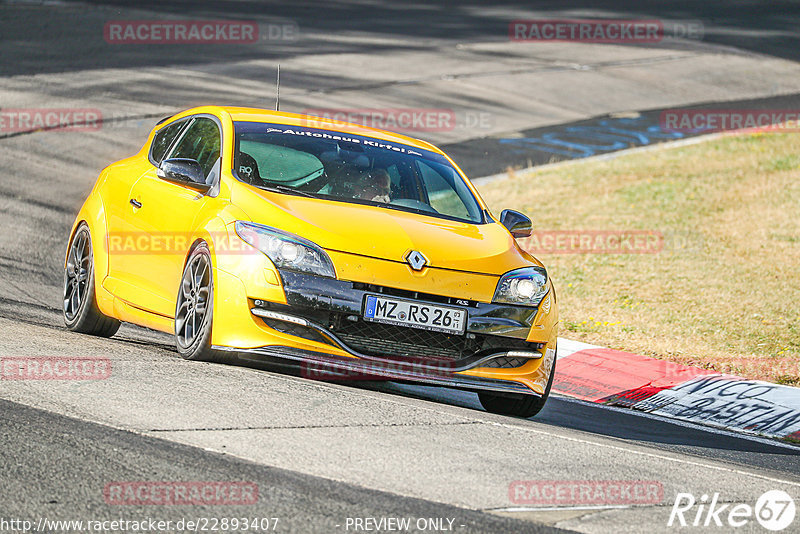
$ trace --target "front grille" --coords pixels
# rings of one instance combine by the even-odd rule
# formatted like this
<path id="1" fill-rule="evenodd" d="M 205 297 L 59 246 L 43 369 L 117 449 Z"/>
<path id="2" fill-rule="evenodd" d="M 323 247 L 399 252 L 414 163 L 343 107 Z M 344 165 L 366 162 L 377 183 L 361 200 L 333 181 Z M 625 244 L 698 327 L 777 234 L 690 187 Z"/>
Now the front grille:
<path id="1" fill-rule="evenodd" d="M 499 357 L 491 360 L 481 365 L 481 367 L 492 368 L 515 368 L 520 367 L 531 360 L 527 358 L 509 357 Z"/>
<path id="2" fill-rule="evenodd" d="M 363 353 L 376 356 L 389 356 L 454 361 L 462 358 L 465 352 L 474 353 L 479 347 L 477 341 L 468 339 L 464 336 L 451 335 L 443 333 L 376 323 L 360 320 L 355 322 L 343 320 L 338 327 L 334 328 L 334 333 L 354 349 Z"/>
<path id="3" fill-rule="evenodd" d="M 466 335 L 455 335 L 412 328 L 364 321 L 354 321 L 344 320 L 333 326 L 332 331 L 352 348 L 364 354 L 382 357 L 395 357 L 442 361 L 456 361 L 483 353 L 496 352 L 515 349 L 532 350 L 539 348 L 540 344 L 518 339 L 498 336 L 470 334 Z"/>
<path id="4" fill-rule="evenodd" d="M 346 334 L 339 334 L 339 336 L 348 346 L 357 351 L 366 354 L 385 356 L 392 356 L 431 360 L 453 361 L 458 360 L 460 356 L 460 352 L 443 348 L 432 350 L 426 346 L 396 341 L 392 341 L 381 339 L 360 337 Z"/>

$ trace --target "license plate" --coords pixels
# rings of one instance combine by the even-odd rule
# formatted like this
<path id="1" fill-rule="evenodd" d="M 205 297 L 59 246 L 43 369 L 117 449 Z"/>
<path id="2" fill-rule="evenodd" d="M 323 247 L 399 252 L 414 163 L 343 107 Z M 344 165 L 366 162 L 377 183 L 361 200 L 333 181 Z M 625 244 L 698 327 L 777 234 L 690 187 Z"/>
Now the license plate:
<path id="1" fill-rule="evenodd" d="M 467 312 L 463 309 L 429 304 L 417 301 L 373 295 L 367 295 L 363 315 L 365 320 L 382 323 L 454 334 L 464 334 L 466 326 Z"/>

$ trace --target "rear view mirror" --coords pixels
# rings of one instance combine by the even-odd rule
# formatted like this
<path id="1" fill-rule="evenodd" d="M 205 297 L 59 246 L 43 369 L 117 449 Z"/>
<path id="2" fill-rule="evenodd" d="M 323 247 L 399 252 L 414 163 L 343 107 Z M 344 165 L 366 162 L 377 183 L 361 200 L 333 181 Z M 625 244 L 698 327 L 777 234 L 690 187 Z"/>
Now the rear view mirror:
<path id="1" fill-rule="evenodd" d="M 514 238 L 520 238 L 529 237 L 532 232 L 532 220 L 525 215 L 517 211 L 506 209 L 501 212 L 500 222 L 507 228 Z"/>
<path id="2" fill-rule="evenodd" d="M 157 170 L 156 173 L 159 178 L 186 186 L 190 188 L 202 191 L 206 191 L 210 189 L 210 185 L 206 184 L 204 173 L 201 166 L 196 160 L 183 158 L 164 159 Z"/>

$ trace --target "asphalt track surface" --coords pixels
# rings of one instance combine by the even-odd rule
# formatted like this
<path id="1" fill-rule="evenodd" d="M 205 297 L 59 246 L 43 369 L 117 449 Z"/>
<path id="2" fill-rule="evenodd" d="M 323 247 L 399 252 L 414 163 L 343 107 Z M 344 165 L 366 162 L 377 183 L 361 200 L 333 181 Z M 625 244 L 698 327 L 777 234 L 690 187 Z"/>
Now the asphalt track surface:
<path id="1" fill-rule="evenodd" d="M 254 362 L 225 366 L 181 361 L 168 336 L 127 325 L 110 341 L 73 334 L 63 328 L 59 308 L 62 260 L 67 230 L 101 167 L 137 150 L 157 117 L 203 102 L 264 105 L 271 100 L 275 65 L 282 63 L 284 108 L 398 106 L 454 109 L 458 117 L 488 117 L 478 129 L 463 123 L 450 130 L 415 134 L 448 147 L 473 177 L 499 171 L 507 165 L 542 162 L 559 154 L 511 153 L 501 140 L 528 139 L 636 110 L 647 120 L 649 110 L 731 101 L 789 107 L 800 92 L 796 3 L 774 3 L 767 14 L 755 1 L 717 4 L 667 2 L 647 9 L 637 2 L 452 4 L 439 10 L 429 3 L 277 4 L 246 2 L 138 2 L 135 10 L 122 3 L 1 3 L 0 108 L 92 107 L 112 119 L 98 132 L 0 132 L 0 331 L 1 356 L 88 356 L 109 358 L 114 366 L 110 379 L 90 382 L 0 382 L 0 518 L 96 520 L 142 517 L 177 520 L 195 517 L 280 517 L 278 532 L 339 532 L 354 517 L 452 518 L 458 532 L 539 532 L 555 527 L 584 532 L 670 532 L 667 522 L 676 493 L 719 494 L 724 503 L 751 503 L 767 490 L 781 489 L 800 500 L 800 454 L 791 446 L 555 397 L 534 420 L 511 419 L 484 413 L 471 393 L 381 383 L 329 384 L 309 381 Z M 166 17 L 294 21 L 301 30 L 301 40 L 249 46 L 112 46 L 101 39 L 105 21 Z M 702 20 L 707 34 L 702 41 L 680 40 L 639 47 L 566 43 L 511 46 L 507 38 L 508 21 L 518 18 L 608 17 Z M 663 502 L 631 507 L 563 507 L 557 510 L 512 502 L 508 487 L 516 480 L 643 480 L 662 484 Z M 106 505 L 102 491 L 109 482 L 247 480 L 259 486 L 259 502 L 251 506 L 180 507 Z M 763 531 L 753 522 L 737 531 Z"/>

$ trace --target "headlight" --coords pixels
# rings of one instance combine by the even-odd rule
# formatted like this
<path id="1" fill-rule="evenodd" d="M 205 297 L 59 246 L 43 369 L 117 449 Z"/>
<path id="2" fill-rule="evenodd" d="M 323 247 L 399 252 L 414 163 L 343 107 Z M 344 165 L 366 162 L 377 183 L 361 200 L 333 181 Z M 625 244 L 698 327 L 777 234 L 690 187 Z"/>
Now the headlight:
<path id="1" fill-rule="evenodd" d="M 335 278 L 335 271 L 332 262 L 327 254 L 317 245 L 303 238 L 277 229 L 262 225 L 243 221 L 235 221 L 235 231 L 241 239 L 265 254 L 278 268 L 303 272 L 326 277 Z"/>
<path id="2" fill-rule="evenodd" d="M 546 269 L 539 267 L 527 267 L 510 271 L 501 277 L 494 295 L 493 302 L 530 306 L 538 306 L 549 290 L 549 285 Z"/>

